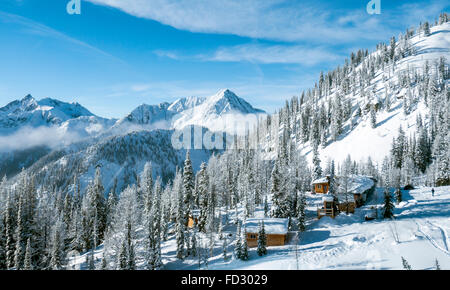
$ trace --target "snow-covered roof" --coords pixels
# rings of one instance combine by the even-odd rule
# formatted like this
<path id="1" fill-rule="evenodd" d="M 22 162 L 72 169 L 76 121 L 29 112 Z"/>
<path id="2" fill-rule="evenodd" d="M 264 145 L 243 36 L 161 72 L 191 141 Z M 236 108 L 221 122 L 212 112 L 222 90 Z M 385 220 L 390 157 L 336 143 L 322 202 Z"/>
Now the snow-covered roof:
<path id="1" fill-rule="evenodd" d="M 325 202 L 332 202 L 334 201 L 334 197 L 330 194 L 325 194 L 324 196 L 323 194 L 322 201 Z"/>
<path id="2" fill-rule="evenodd" d="M 286 218 L 249 218 L 244 225 L 245 225 L 246 231 L 248 233 L 258 233 L 259 231 L 259 226 L 262 221 L 264 221 L 264 227 L 266 234 L 287 234 L 288 230 L 288 219 Z"/>
<path id="3" fill-rule="evenodd" d="M 351 202 L 355 202 L 355 200 L 354 193 L 338 193 L 338 195 L 337 197 L 339 201 L 339 203 Z"/>
<path id="4" fill-rule="evenodd" d="M 328 183 L 328 177 L 322 177 L 318 179 L 317 179 L 312 182 L 313 184 Z"/>
<path id="5" fill-rule="evenodd" d="M 356 175 L 352 175 L 348 177 L 347 193 L 351 193 L 355 194 L 360 194 L 371 188 L 375 184 L 373 180 L 369 177 L 367 176 Z M 339 181 L 338 181 L 340 185 L 339 191 L 343 190 L 344 183 L 344 179 L 343 177 L 339 177 Z"/>

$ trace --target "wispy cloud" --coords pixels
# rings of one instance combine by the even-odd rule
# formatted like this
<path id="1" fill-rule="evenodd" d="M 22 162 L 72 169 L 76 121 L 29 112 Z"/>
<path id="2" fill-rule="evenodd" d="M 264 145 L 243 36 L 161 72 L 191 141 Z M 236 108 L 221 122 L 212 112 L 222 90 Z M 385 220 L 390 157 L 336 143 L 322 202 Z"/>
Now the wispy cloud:
<path id="1" fill-rule="evenodd" d="M 372 17 L 365 12 L 363 4 L 357 9 L 336 10 L 330 7 L 331 5 L 317 1 L 265 0 L 217 0 L 213 1 L 197 0 L 87 0 L 94 3 L 113 7 L 135 16 L 154 20 L 181 30 L 196 32 L 232 34 L 246 37 L 294 42 L 303 41 L 313 41 L 321 43 L 337 42 L 341 43 L 354 40 L 375 40 L 392 32 L 391 25 L 412 17 L 421 18 L 418 9 L 427 11 L 426 15 L 434 13 L 447 6 L 441 1 L 431 1 L 426 5 L 417 5 L 412 8 L 417 10 L 408 12 L 411 7 L 401 6 L 397 11 L 383 12 L 384 14 L 391 13 L 397 17 L 391 19 L 386 18 Z"/>
<path id="2" fill-rule="evenodd" d="M 245 61 L 254 63 L 269 64 L 292 64 L 313 65 L 324 62 L 335 61 L 342 57 L 339 55 L 331 52 L 323 48 L 314 48 L 296 45 L 271 45 L 247 44 L 235 46 L 219 48 L 213 55 L 204 57 L 206 60 L 228 62 L 240 62 Z"/>
<path id="3" fill-rule="evenodd" d="M 214 1 L 194 0 L 87 0 L 94 3 L 113 7 L 135 16 L 155 20 L 178 29 L 196 32 L 233 34 L 247 37 L 291 41 L 295 41 L 314 38 L 319 39 L 326 37 L 337 40 L 346 37 L 356 37 L 354 29 L 341 26 L 334 27 L 332 32 L 329 28 L 334 25 L 329 22 L 330 12 L 320 10 L 309 4 L 283 0 L 269 0 L 265 1 L 255 0 L 218 0 Z"/>
<path id="4" fill-rule="evenodd" d="M 180 57 L 178 53 L 173 51 L 157 50 L 152 51 L 158 56 L 161 57 L 172 58 L 170 59 L 178 60 Z"/>
<path id="5" fill-rule="evenodd" d="M 309 47 L 302 45 L 276 44 L 260 44 L 250 43 L 233 46 L 223 46 L 208 54 L 186 55 L 181 52 L 158 50 L 153 52 L 158 56 L 178 60 L 184 60 L 184 59 L 215 62 L 246 62 L 258 64 L 297 64 L 310 66 L 326 62 L 333 62 L 343 58 L 344 56 L 325 47 Z"/>

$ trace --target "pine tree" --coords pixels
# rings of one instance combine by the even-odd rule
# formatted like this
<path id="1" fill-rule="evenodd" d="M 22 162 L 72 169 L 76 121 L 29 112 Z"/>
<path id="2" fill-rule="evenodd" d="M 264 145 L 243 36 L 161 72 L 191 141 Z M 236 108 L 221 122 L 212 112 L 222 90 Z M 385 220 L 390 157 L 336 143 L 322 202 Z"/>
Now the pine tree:
<path id="1" fill-rule="evenodd" d="M 218 233 L 219 240 L 222 240 L 223 238 L 223 230 L 222 217 L 223 216 L 219 215 L 219 225 L 217 235 Z"/>
<path id="2" fill-rule="evenodd" d="M 402 202 L 402 193 L 400 188 L 397 188 L 395 193 L 396 195 L 397 204 L 400 204 L 398 203 Z"/>
<path id="3" fill-rule="evenodd" d="M 435 266 L 436 270 L 441 270 L 438 260 L 436 258 L 435 262 Z"/>
<path id="4" fill-rule="evenodd" d="M 154 190 L 153 197 L 152 207 L 151 211 L 150 216 L 151 229 L 149 234 L 150 241 L 149 246 L 151 254 L 150 255 L 150 262 L 152 270 L 158 269 L 162 266 L 161 255 L 161 219 L 162 215 L 161 210 L 161 194 L 162 192 L 161 187 L 161 183 L 160 179 L 157 179 Z"/>
<path id="5" fill-rule="evenodd" d="M 183 195 L 181 190 L 178 190 L 178 207 L 176 221 L 176 232 L 177 254 L 177 258 L 179 259 L 183 259 L 185 255 L 185 239 L 184 235 L 186 226 L 184 218 L 183 201 Z"/>
<path id="6" fill-rule="evenodd" d="M 51 251 L 50 268 L 54 270 L 61 270 L 63 267 L 64 262 L 65 258 L 64 245 L 63 241 L 64 239 L 63 229 L 64 225 L 61 221 L 57 221 L 53 228 L 53 232 L 51 242 Z"/>
<path id="7" fill-rule="evenodd" d="M 371 126 L 372 128 L 376 128 L 377 124 L 376 114 L 376 110 L 374 105 L 372 105 L 370 109 L 370 114 Z"/>
<path id="8" fill-rule="evenodd" d="M 24 201 L 22 196 L 20 196 L 19 199 L 17 217 L 16 238 L 15 236 L 16 242 L 14 254 L 14 268 L 17 270 L 21 270 L 23 266 L 24 252 L 24 222 L 25 224 L 24 217 Z"/>
<path id="9" fill-rule="evenodd" d="M 401 257 L 404 270 L 412 270 L 411 266 L 409 264 L 404 257 Z"/>
<path id="10" fill-rule="evenodd" d="M 267 196 L 266 194 L 264 201 L 264 217 L 268 217 L 269 212 L 269 208 Z"/>
<path id="11" fill-rule="evenodd" d="M 209 180 L 208 174 L 206 170 L 206 164 L 202 162 L 201 168 L 198 174 L 198 179 L 197 194 L 199 199 L 200 205 L 200 214 L 198 220 L 198 227 L 200 232 L 206 232 L 206 225 L 208 217 L 208 212 L 209 204 L 208 206 L 209 194 Z"/>
<path id="12" fill-rule="evenodd" d="M 108 269 L 108 265 L 106 257 L 105 252 L 103 252 L 102 257 L 101 271 L 102 270 L 106 270 Z"/>
<path id="13" fill-rule="evenodd" d="M 32 258 L 32 251 L 31 247 L 30 238 L 28 238 L 26 248 L 24 262 L 24 270 L 33 270 L 33 266 L 31 258 Z"/>
<path id="14" fill-rule="evenodd" d="M 260 225 L 259 231 L 258 234 L 258 242 L 257 253 L 259 256 L 266 255 L 267 253 L 266 244 L 267 246 L 267 238 L 264 225 L 264 221 L 262 221 Z"/>
<path id="15" fill-rule="evenodd" d="M 223 240 L 223 258 L 225 262 L 228 261 L 228 249 L 227 238 L 226 236 Z"/>
<path id="16" fill-rule="evenodd" d="M 186 160 L 184 161 L 183 180 L 184 207 L 184 220 L 186 225 L 188 222 L 190 217 L 192 217 L 192 211 L 194 203 L 194 172 L 192 168 L 192 164 L 190 156 L 188 151 L 186 154 Z"/>
<path id="17" fill-rule="evenodd" d="M 247 239 L 247 235 L 246 230 L 244 225 L 244 229 L 242 233 L 242 237 L 241 239 L 243 240 L 241 252 L 240 259 L 244 261 L 248 260 L 249 259 L 248 246 Z"/>
<path id="18" fill-rule="evenodd" d="M 127 268 L 127 250 L 125 240 L 124 240 L 121 246 L 120 251 L 118 258 L 118 269 L 121 270 L 126 270 Z"/>
<path id="19" fill-rule="evenodd" d="M 290 205 L 286 190 L 282 190 L 281 185 L 283 176 L 280 174 L 278 161 L 276 161 L 271 177 L 272 183 L 271 191 L 272 197 L 272 207 L 271 216 L 278 218 L 287 218 L 290 214 Z"/>
<path id="20" fill-rule="evenodd" d="M 423 173 L 425 173 L 426 169 L 430 162 L 431 156 L 431 152 L 427 134 L 425 129 L 421 127 L 416 147 L 414 158 L 415 163 L 418 169 Z"/>
<path id="21" fill-rule="evenodd" d="M 6 207 L 6 229 L 5 227 L 6 243 L 5 247 L 6 253 L 6 265 L 7 269 L 10 269 L 14 267 L 14 238 L 13 231 L 14 233 L 13 224 L 13 210 L 11 197 L 11 193 L 12 192 L 8 191 Z"/>
<path id="22" fill-rule="evenodd" d="M 239 220 L 236 233 L 236 240 L 235 244 L 234 253 L 236 259 L 241 259 L 242 255 L 242 245 L 241 228 L 241 224 Z"/>
<path id="23" fill-rule="evenodd" d="M 305 214 L 306 204 L 306 197 L 304 193 L 300 193 L 300 197 L 298 205 L 298 216 L 297 214 L 298 222 L 298 230 L 302 232 L 306 230 L 305 222 L 306 218 L 306 212 Z"/>
<path id="24" fill-rule="evenodd" d="M 136 269 L 135 258 L 134 244 L 132 238 L 132 228 L 131 223 L 129 220 L 127 223 L 126 246 L 127 253 L 126 258 L 126 269 L 129 270 L 134 270 Z"/>
<path id="25" fill-rule="evenodd" d="M 197 255 L 197 237 L 196 239 L 197 234 L 195 228 L 192 234 L 191 243 L 191 256 L 196 257 Z"/>
<path id="26" fill-rule="evenodd" d="M 388 188 L 386 188 L 384 196 L 384 210 L 383 217 L 386 218 L 391 218 L 395 215 L 393 213 L 394 211 L 394 205 L 392 201 L 392 197 L 390 192 Z"/>
<path id="27" fill-rule="evenodd" d="M 425 36 L 429 36 L 430 34 L 430 26 L 427 20 L 423 25 L 423 31 Z"/>
<path id="28" fill-rule="evenodd" d="M 321 161 L 320 160 L 317 146 L 314 146 L 313 149 L 313 180 L 320 178 L 322 175 L 322 169 L 320 165 Z"/>
<path id="29" fill-rule="evenodd" d="M 394 61 L 395 53 L 396 44 L 396 40 L 394 36 L 392 38 L 391 36 L 390 45 L 390 58 L 393 62 Z"/>
<path id="30" fill-rule="evenodd" d="M 94 249 L 91 249 L 89 253 L 90 254 L 87 254 L 89 257 L 88 269 L 92 271 L 93 270 L 95 270 L 95 262 L 94 253 Z"/>

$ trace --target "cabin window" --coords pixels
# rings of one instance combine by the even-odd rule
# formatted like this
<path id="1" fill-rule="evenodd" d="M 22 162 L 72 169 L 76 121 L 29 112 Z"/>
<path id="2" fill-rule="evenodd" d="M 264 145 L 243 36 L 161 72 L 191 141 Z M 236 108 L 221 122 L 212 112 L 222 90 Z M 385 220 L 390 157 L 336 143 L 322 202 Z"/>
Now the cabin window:
<path id="1" fill-rule="evenodd" d="M 256 239 L 256 235 L 254 234 L 250 234 L 250 239 Z"/>
<path id="2" fill-rule="evenodd" d="M 317 185 L 317 188 L 320 189 L 322 188 L 322 185 L 318 184 L 320 185 Z"/>

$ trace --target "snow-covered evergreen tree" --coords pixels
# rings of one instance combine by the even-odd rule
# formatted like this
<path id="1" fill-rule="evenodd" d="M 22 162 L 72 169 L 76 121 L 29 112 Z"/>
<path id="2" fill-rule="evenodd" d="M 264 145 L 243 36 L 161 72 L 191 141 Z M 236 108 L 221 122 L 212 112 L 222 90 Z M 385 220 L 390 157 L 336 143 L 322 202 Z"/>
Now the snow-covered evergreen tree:
<path id="1" fill-rule="evenodd" d="M 265 221 L 262 221 L 259 226 L 258 239 L 257 253 L 259 256 L 266 255 L 267 253 L 267 247 L 266 249 L 267 243 L 267 236 L 265 231 L 264 222 Z"/>
<path id="2" fill-rule="evenodd" d="M 387 187 L 384 194 L 384 200 L 383 217 L 386 218 L 392 218 L 394 215 L 394 209 L 395 207 L 392 201 L 392 198 L 391 193 Z"/>

